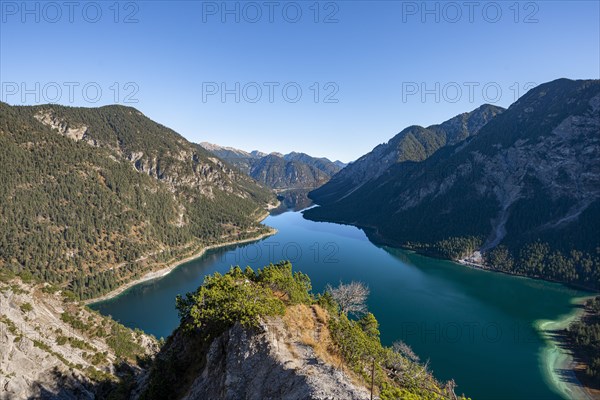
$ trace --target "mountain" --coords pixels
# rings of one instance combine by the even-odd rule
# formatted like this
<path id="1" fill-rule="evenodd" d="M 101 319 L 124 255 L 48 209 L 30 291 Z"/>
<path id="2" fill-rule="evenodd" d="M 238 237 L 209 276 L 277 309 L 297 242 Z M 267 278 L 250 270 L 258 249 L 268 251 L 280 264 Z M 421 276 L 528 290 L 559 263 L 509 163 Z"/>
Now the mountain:
<path id="1" fill-rule="evenodd" d="M 257 159 L 267 154 L 265 154 L 257 151 L 253 151 L 252 153 L 230 147 L 224 147 L 216 145 L 207 142 L 203 142 L 199 145 L 207 150 L 216 155 L 220 158 L 229 160 L 232 159 L 250 159 L 255 158 Z"/>
<path id="2" fill-rule="evenodd" d="M 250 152 L 251 156 L 256 157 L 254 158 L 259 158 L 263 157 L 267 155 L 267 153 L 264 153 L 257 150 L 255 150 Z"/>
<path id="3" fill-rule="evenodd" d="M 341 169 L 345 168 L 348 164 L 343 162 L 339 160 L 335 160 L 337 161 L 332 162 L 336 165 Z"/>
<path id="4" fill-rule="evenodd" d="M 267 156 L 267 154 L 256 150 L 250 152 L 230 147 L 226 147 L 213 144 L 207 142 L 203 142 L 199 145 L 221 159 L 236 167 L 248 175 L 253 161 L 261 159 L 263 157 Z"/>
<path id="5" fill-rule="evenodd" d="M 311 198 L 321 204 L 333 203 L 356 190 L 365 183 L 379 177 L 392 165 L 408 161 L 423 161 L 444 146 L 451 146 L 477 134 L 482 127 L 497 115 L 503 112 L 503 108 L 486 104 L 471 112 L 461 114 L 439 125 L 433 125 L 426 128 L 419 126 L 411 126 L 403 130 L 387 142 L 376 147 L 370 152 L 350 164 L 333 177 L 328 183 L 311 193 Z"/>
<path id="6" fill-rule="evenodd" d="M 259 182 L 263 183 L 267 186 L 276 189 L 304 189 L 317 187 L 328 181 L 332 173 L 325 172 L 318 166 L 309 164 L 305 162 L 293 160 L 287 160 L 283 157 L 271 154 L 260 159 L 253 163 L 250 169 L 250 176 Z M 338 170 L 336 166 L 330 163 L 331 170 Z"/>
<path id="7" fill-rule="evenodd" d="M 600 288 L 600 239 L 597 228 L 600 224 L 600 80 L 575 81 L 560 79 L 532 89 L 506 110 L 481 127 L 478 133 L 454 144 L 442 147 L 424 160 L 411 159 L 393 164 L 372 179 L 333 187 L 340 179 L 336 177 L 330 183 L 309 195 L 323 206 L 306 211 L 306 218 L 348 223 L 366 228 L 372 237 L 385 243 L 412 248 L 432 254 L 455 259 L 472 256 L 475 249 L 483 252 L 486 267 L 511 273 L 567 282 L 591 288 Z M 339 173 L 346 175 L 355 169 L 350 165 Z M 374 154 L 387 154 L 380 151 L 375 151 L 362 159 L 371 159 Z"/>
<path id="8" fill-rule="evenodd" d="M 331 176 L 338 172 L 340 168 L 335 162 L 331 162 L 328 158 L 316 158 L 308 155 L 304 153 L 292 152 L 283 156 L 284 160 L 289 161 L 294 161 L 303 163 L 315 168 L 330 176 Z"/>
<path id="9" fill-rule="evenodd" d="M 220 158 L 249 175 L 257 181 L 271 188 L 279 190 L 300 189 L 313 189 L 322 185 L 341 169 L 340 162 L 332 162 L 326 158 L 316 158 L 303 153 L 292 152 L 284 155 L 276 152 L 268 154 L 257 151 L 249 152 L 228 147 L 224 147 L 204 142 L 200 145 Z"/>
<path id="10" fill-rule="evenodd" d="M 257 222 L 266 214 L 268 203 L 276 201 L 272 193 L 245 175 L 238 172 L 201 147 L 191 143 L 175 132 L 151 120 L 134 108 L 115 106 L 95 108 L 75 108 L 52 105 L 28 107 L 0 103 L 0 221 L 0 267 L 68 288 L 81 298 L 95 297 L 154 270 L 201 251 L 207 245 L 258 236 L 268 229 Z"/>

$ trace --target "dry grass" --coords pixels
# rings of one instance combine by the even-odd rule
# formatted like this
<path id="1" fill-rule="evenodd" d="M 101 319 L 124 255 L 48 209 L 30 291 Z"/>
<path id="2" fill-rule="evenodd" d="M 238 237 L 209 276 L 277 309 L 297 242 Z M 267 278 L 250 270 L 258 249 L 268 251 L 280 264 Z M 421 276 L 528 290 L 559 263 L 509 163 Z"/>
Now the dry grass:
<path id="1" fill-rule="evenodd" d="M 321 307 L 317 305 L 313 305 L 312 308 L 314 312 L 318 322 L 322 324 L 327 325 L 327 324 L 329 320 L 329 314 Z"/>
<path id="2" fill-rule="evenodd" d="M 287 308 L 283 320 L 288 334 L 286 340 L 300 344 L 310 346 L 313 350 L 316 356 L 322 361 L 335 367 L 342 365 L 342 361 L 340 357 L 334 349 L 335 348 L 327 325 L 329 319 L 329 315 L 324 309 L 317 305 L 309 306 L 302 304 L 293 306 Z"/>
<path id="3" fill-rule="evenodd" d="M 277 298 L 285 302 L 289 301 L 289 297 L 287 293 L 282 291 L 275 290 L 273 293 Z"/>

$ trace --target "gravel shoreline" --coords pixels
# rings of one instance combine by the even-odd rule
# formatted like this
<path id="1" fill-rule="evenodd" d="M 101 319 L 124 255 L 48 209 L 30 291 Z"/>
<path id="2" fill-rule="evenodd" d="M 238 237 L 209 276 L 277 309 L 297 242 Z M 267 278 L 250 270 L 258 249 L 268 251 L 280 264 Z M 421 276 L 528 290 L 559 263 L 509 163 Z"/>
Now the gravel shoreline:
<path id="1" fill-rule="evenodd" d="M 538 329 L 546 343 L 540 357 L 540 361 L 544 369 L 544 373 L 550 384 L 554 389 L 562 395 L 570 399 L 582 400 L 593 399 L 592 395 L 588 391 L 586 387 L 579 380 L 576 375 L 575 370 L 576 364 L 570 350 L 565 348 L 566 343 L 556 337 L 555 333 L 565 330 L 573 322 L 581 318 L 585 311 L 583 308 L 576 308 L 571 312 L 555 320 L 544 320 L 536 322 L 536 328 Z M 575 298 L 574 305 L 583 305 L 590 297 Z M 568 374 L 568 379 L 564 376 L 565 372 Z"/>
<path id="2" fill-rule="evenodd" d="M 232 241 L 206 246 L 200 251 L 190 256 L 172 263 L 166 267 L 159 270 L 150 272 L 140 278 L 129 282 L 106 294 L 96 298 L 86 300 L 82 303 L 86 305 L 97 303 L 111 299 L 118 296 L 128 289 L 141 283 L 156 279 L 161 278 L 167 275 L 179 266 L 202 256 L 209 250 L 222 247 L 256 241 L 273 235 L 277 233 L 277 229 L 271 228 L 270 231 L 255 237 Z"/>

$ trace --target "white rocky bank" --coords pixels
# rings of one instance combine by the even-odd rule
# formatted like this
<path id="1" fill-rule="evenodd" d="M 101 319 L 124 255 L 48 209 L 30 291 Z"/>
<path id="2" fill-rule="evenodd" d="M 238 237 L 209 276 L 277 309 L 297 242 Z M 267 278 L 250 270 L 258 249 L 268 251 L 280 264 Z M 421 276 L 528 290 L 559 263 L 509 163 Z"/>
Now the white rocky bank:
<path id="1" fill-rule="evenodd" d="M 95 399 L 92 381 L 90 375 L 113 377 L 115 372 L 113 364 L 117 359 L 107 340 L 110 335 L 109 321 L 90 310 L 73 303 L 65 302 L 60 293 L 51 294 L 42 291 L 42 286 L 34 286 L 15 280 L 8 283 L 0 283 L 0 399 L 5 400 L 36 398 L 71 399 Z M 66 312 L 89 326 L 104 327 L 108 333 L 104 338 L 88 334 L 85 329 L 76 329 L 60 317 Z M 135 340 L 151 353 L 156 351 L 156 342 L 148 336 L 132 334 Z M 101 361 L 92 359 L 96 355 Z"/>

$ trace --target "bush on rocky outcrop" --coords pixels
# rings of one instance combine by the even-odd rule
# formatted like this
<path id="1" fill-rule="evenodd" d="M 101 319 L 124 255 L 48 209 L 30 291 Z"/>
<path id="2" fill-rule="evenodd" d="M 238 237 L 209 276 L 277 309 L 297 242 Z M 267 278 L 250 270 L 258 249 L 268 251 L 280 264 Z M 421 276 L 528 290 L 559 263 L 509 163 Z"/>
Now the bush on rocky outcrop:
<path id="1" fill-rule="evenodd" d="M 443 385 L 435 380 L 426 365 L 418 364 L 416 357 L 410 359 L 397 347 L 390 348 L 382 346 L 379 335 L 379 324 L 372 313 L 364 313 L 361 318 L 350 317 L 336 301 L 330 292 L 317 295 L 311 294 L 311 284 L 308 276 L 299 272 L 293 272 L 291 263 L 283 261 L 255 271 L 248 267 L 244 271 L 239 267 L 233 267 L 225 274 L 216 273 L 206 277 L 203 285 L 194 292 L 177 298 L 177 307 L 181 320 L 181 325 L 168 340 L 161 356 L 157 357 L 149 382 L 149 389 L 141 396 L 145 399 L 164 398 L 179 398 L 185 394 L 205 368 L 211 343 L 216 340 L 227 340 L 240 325 L 252 336 L 254 331 L 259 336 L 265 328 L 264 322 L 282 318 L 287 329 L 293 329 L 287 335 L 306 337 L 303 344 L 314 348 L 322 362 L 329 363 L 333 360 L 338 360 L 332 367 L 361 381 L 363 386 L 369 387 L 373 375 L 374 391 L 383 399 L 409 398 L 442 399 L 455 399 L 453 382 Z M 314 321 L 313 317 L 322 324 L 320 338 L 331 338 L 324 347 L 309 339 L 314 332 L 314 327 L 302 325 L 299 321 Z M 297 307 L 303 307 L 304 313 L 299 318 L 297 314 L 302 310 Z M 289 319 L 294 319 L 295 323 L 290 325 Z M 323 336 L 323 329 L 328 332 Z"/>

